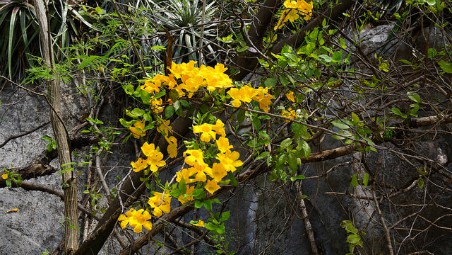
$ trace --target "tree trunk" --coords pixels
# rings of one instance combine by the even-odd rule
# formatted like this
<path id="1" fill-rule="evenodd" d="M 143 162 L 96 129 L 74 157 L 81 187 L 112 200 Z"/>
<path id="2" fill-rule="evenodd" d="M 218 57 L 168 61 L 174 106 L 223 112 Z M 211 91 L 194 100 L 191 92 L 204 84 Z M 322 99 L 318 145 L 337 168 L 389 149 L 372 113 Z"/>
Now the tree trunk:
<path id="1" fill-rule="evenodd" d="M 61 108 L 61 94 L 60 85 L 58 77 L 55 77 L 47 81 L 46 80 L 51 111 L 50 117 L 54 134 L 57 144 L 58 157 L 63 174 L 62 186 L 64 191 L 64 225 L 65 229 L 64 242 L 64 254 L 73 254 L 78 248 L 79 231 L 78 222 L 77 199 L 77 186 L 76 177 L 73 170 L 71 170 L 71 157 L 69 145 L 69 138 L 62 121 Z M 45 3 L 43 0 L 33 0 L 37 18 L 40 29 L 40 39 L 42 56 L 46 66 L 50 69 L 51 73 L 55 75 L 53 68 L 53 52 L 52 43 L 48 26 L 49 17 L 47 15 Z"/>

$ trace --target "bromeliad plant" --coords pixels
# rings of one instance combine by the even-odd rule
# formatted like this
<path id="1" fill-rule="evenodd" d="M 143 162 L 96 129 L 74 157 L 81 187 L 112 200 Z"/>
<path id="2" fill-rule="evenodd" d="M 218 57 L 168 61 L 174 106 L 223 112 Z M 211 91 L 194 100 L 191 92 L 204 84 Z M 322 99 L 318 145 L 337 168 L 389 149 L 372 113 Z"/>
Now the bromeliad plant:
<path id="1" fill-rule="evenodd" d="M 213 22 L 219 10 L 216 8 L 215 1 L 209 1 L 210 3 L 206 4 L 204 10 L 203 1 L 197 0 L 173 0 L 167 1 L 145 0 L 140 4 L 147 8 L 147 17 L 152 21 L 151 24 L 157 25 L 159 30 L 163 29 L 170 32 L 173 40 L 173 59 L 178 63 L 190 60 L 200 60 L 202 55 L 211 55 L 214 60 L 217 55 L 212 47 L 211 43 L 218 35 L 218 31 L 219 23 Z M 207 50 L 203 53 L 204 49 L 199 49 L 200 45 L 205 46 Z"/>

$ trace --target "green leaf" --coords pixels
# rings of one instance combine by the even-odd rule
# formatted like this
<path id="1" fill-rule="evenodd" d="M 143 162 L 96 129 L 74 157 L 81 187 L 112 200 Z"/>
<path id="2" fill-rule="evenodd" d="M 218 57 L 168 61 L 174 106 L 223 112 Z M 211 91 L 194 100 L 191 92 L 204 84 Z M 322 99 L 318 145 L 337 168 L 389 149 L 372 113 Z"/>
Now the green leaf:
<path id="1" fill-rule="evenodd" d="M 165 117 L 167 119 L 171 118 L 174 115 L 175 111 L 174 106 L 170 105 L 166 107 L 164 111 Z"/>
<path id="2" fill-rule="evenodd" d="M 311 152 L 310 146 L 309 145 L 306 141 L 302 140 L 299 140 L 297 146 L 297 150 L 299 153 L 301 158 L 308 158 L 310 156 Z"/>
<path id="3" fill-rule="evenodd" d="M 427 52 L 428 59 L 429 58 L 434 58 L 437 54 L 437 53 L 436 49 L 432 48 L 429 48 Z"/>
<path id="4" fill-rule="evenodd" d="M 195 200 L 194 208 L 195 207 L 197 209 L 201 208 L 203 206 L 203 202 L 198 200 Z"/>
<path id="5" fill-rule="evenodd" d="M 140 117 L 145 114 L 145 111 L 139 108 L 135 108 L 131 111 L 130 111 L 128 115 L 133 118 L 137 118 Z"/>
<path id="6" fill-rule="evenodd" d="M 271 78 L 267 78 L 264 82 L 264 85 L 267 87 L 274 87 L 277 83 L 277 79 L 272 77 Z"/>
<path id="7" fill-rule="evenodd" d="M 230 211 L 226 211 L 222 213 L 221 216 L 220 221 L 222 222 L 227 221 L 230 217 Z"/>
<path id="8" fill-rule="evenodd" d="M 96 13 L 100 15 L 104 13 L 104 11 L 101 7 L 97 6 L 95 9 Z"/>
<path id="9" fill-rule="evenodd" d="M 355 188 L 359 185 L 358 181 L 357 174 L 353 174 L 352 177 L 351 181 L 351 185 L 354 189 Z"/>
<path id="10" fill-rule="evenodd" d="M 298 159 L 294 153 L 289 153 L 287 158 L 287 162 L 289 166 L 290 170 L 292 170 L 291 173 L 296 173 L 296 172 L 298 169 Z"/>
<path id="11" fill-rule="evenodd" d="M 162 51 L 166 50 L 166 47 L 161 45 L 154 45 L 156 46 L 152 46 L 151 49 L 151 50 L 158 51 Z"/>
<path id="12" fill-rule="evenodd" d="M 331 122 L 334 126 L 340 129 L 348 129 L 351 127 L 348 125 L 343 121 L 341 120 L 335 120 Z"/>
<path id="13" fill-rule="evenodd" d="M 420 189 L 422 190 L 424 188 L 425 184 L 424 179 L 421 177 L 419 177 L 418 181 L 417 179 L 417 184 L 419 188 Z"/>
<path id="14" fill-rule="evenodd" d="M 207 200 L 203 201 L 203 204 L 207 211 L 212 211 L 212 207 L 213 201 L 211 200 Z"/>
<path id="15" fill-rule="evenodd" d="M 435 5 L 436 4 L 436 0 L 426 0 L 426 3 L 431 6 Z"/>
<path id="16" fill-rule="evenodd" d="M 131 84 L 126 84 L 128 85 L 124 85 L 123 88 L 126 94 L 132 96 L 130 95 L 134 95 L 133 94 L 135 90 L 134 91 L 134 86 Z"/>
<path id="17" fill-rule="evenodd" d="M 161 90 L 160 92 L 155 95 L 154 96 L 155 99 L 158 99 L 166 95 L 166 90 Z"/>
<path id="18" fill-rule="evenodd" d="M 330 56 L 323 54 L 321 55 L 318 56 L 318 57 L 323 60 L 327 63 L 329 63 L 333 61 L 333 57 L 332 59 Z"/>
<path id="19" fill-rule="evenodd" d="M 347 243 L 351 244 L 355 246 L 362 246 L 362 244 L 361 237 L 357 234 L 350 234 L 347 238 Z"/>
<path id="20" fill-rule="evenodd" d="M 389 72 L 389 70 L 390 66 L 388 62 L 384 62 L 380 64 L 378 68 L 380 68 L 378 69 L 384 72 Z"/>
<path id="21" fill-rule="evenodd" d="M 289 147 L 292 143 L 292 139 L 290 138 L 286 138 L 286 139 L 282 141 L 280 145 L 280 149 L 283 150 Z"/>
<path id="22" fill-rule="evenodd" d="M 304 180 L 306 177 L 303 175 L 299 175 L 292 177 L 289 179 L 293 182 L 297 180 Z"/>
<path id="23" fill-rule="evenodd" d="M 404 118 L 404 119 L 408 117 L 407 114 L 402 113 L 400 109 L 396 107 L 392 107 L 391 110 L 391 112 L 400 117 Z"/>
<path id="24" fill-rule="evenodd" d="M 417 103 L 421 103 L 421 99 L 420 95 L 414 92 L 407 92 L 407 95 L 409 99 Z"/>
<path id="25" fill-rule="evenodd" d="M 364 173 L 362 182 L 363 184 L 363 186 L 367 187 L 368 185 L 369 178 L 369 174 L 368 173 Z"/>
<path id="26" fill-rule="evenodd" d="M 438 62 L 439 65 L 444 72 L 447 73 L 451 74 L 452 72 L 452 63 L 444 61 L 445 60 L 442 60 Z"/>

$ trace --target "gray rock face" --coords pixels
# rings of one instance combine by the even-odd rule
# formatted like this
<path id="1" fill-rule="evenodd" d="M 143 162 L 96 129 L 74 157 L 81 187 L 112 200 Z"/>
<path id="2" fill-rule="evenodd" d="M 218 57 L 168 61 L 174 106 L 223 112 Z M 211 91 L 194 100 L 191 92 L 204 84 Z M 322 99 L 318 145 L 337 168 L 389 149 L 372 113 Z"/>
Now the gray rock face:
<path id="1" fill-rule="evenodd" d="M 64 208 L 63 203 L 59 197 L 38 191 L 26 191 L 20 188 L 13 189 L 0 189 L 0 228 L 2 232 L 0 236 L 0 254 L 40 254 L 46 251 L 53 251 L 59 244 L 63 235 L 63 212 Z M 56 175 L 52 176 L 42 177 L 30 181 L 37 183 L 48 184 L 53 184 L 53 188 L 59 187 L 60 178 Z M 18 207 L 19 211 L 8 213 L 6 212 Z"/>

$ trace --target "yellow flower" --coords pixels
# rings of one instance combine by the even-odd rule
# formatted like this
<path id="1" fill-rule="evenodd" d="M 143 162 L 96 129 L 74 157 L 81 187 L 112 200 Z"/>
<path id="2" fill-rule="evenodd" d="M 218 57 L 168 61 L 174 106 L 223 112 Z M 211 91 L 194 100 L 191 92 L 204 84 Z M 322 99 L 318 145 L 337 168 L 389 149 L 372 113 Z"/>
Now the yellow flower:
<path id="1" fill-rule="evenodd" d="M 159 93 L 160 91 L 160 87 L 163 85 L 161 84 L 167 82 L 168 78 L 168 77 L 159 74 L 150 79 L 145 81 L 145 83 L 141 88 L 150 94 L 155 93 Z"/>
<path id="2" fill-rule="evenodd" d="M 200 150 L 186 150 L 184 153 L 185 159 L 185 163 L 186 163 L 191 166 L 194 166 L 196 162 L 197 163 L 203 165 L 205 165 L 204 160 L 204 156 L 202 151 Z M 187 156 L 185 155 L 189 154 L 189 156 Z"/>
<path id="3" fill-rule="evenodd" d="M 202 169 L 202 171 L 197 171 L 197 172 L 194 179 L 192 180 L 195 182 L 206 182 L 207 178 L 205 173 Z"/>
<path id="4" fill-rule="evenodd" d="M 257 93 L 255 89 L 247 85 L 239 89 L 235 88 L 231 88 L 228 92 L 229 96 L 230 95 L 233 100 L 231 104 L 235 107 L 240 107 L 242 102 L 249 103 L 253 100 L 252 99 Z"/>
<path id="5" fill-rule="evenodd" d="M 193 126 L 193 132 L 194 134 L 201 133 L 201 138 L 200 136 L 201 141 L 206 142 L 210 142 L 212 138 L 213 139 L 216 139 L 216 134 L 212 129 L 212 127 L 213 125 L 206 123 L 204 123 L 200 125 Z"/>
<path id="6" fill-rule="evenodd" d="M 195 65 L 196 63 L 197 62 L 192 60 L 187 63 L 183 63 L 179 64 L 173 62 L 171 68 L 169 69 L 176 79 L 181 79 L 183 75 L 186 75 L 196 69 Z"/>
<path id="7" fill-rule="evenodd" d="M 227 172 L 225 168 L 222 164 L 216 163 L 214 163 L 212 167 L 212 169 L 209 174 L 210 178 L 211 176 L 214 180 L 218 182 L 222 180 L 227 174 Z"/>
<path id="8" fill-rule="evenodd" d="M 205 189 L 211 194 L 215 194 L 213 193 L 217 191 L 217 190 L 221 188 L 216 181 L 212 180 L 208 180 L 205 186 Z"/>
<path id="9" fill-rule="evenodd" d="M 216 124 L 212 126 L 212 131 L 213 129 L 216 133 L 217 134 L 223 137 L 226 136 L 225 130 L 224 126 L 225 126 L 223 122 L 219 119 L 217 119 L 216 122 Z"/>
<path id="10" fill-rule="evenodd" d="M 229 142 L 228 138 L 224 137 L 220 137 L 216 142 L 218 148 L 221 153 L 224 153 L 230 150 L 233 146 L 229 144 Z"/>
<path id="11" fill-rule="evenodd" d="M 149 220 L 151 219 L 151 216 L 147 210 L 141 209 L 137 211 L 132 208 L 124 214 L 121 214 L 118 219 L 118 221 L 121 221 L 120 225 L 123 230 L 127 225 L 129 225 L 135 229 L 132 230 L 136 233 L 141 233 L 142 231 L 142 227 L 143 227 L 149 231 L 152 229 L 152 224 Z"/>
<path id="12" fill-rule="evenodd" d="M 177 198 L 181 204 L 184 204 L 188 202 L 193 201 L 193 192 L 195 188 L 194 186 L 189 186 L 187 185 L 186 189 L 185 194 L 181 195 Z"/>
<path id="13" fill-rule="evenodd" d="M 194 221 L 192 224 L 192 225 L 200 227 L 205 227 L 205 222 L 203 220 L 199 220 L 195 223 Z"/>
<path id="14" fill-rule="evenodd" d="M 154 210 L 153 212 L 154 216 L 159 217 L 164 213 L 169 213 L 171 209 L 170 207 L 171 201 L 171 197 L 170 195 L 166 193 L 154 192 L 154 196 L 150 198 L 149 197 L 148 203 Z"/>
<path id="15" fill-rule="evenodd" d="M 225 68 L 223 64 L 217 64 L 214 68 L 207 66 L 201 66 L 200 69 L 200 75 L 205 79 L 204 83 L 208 91 L 213 91 L 217 89 L 221 89 L 228 88 L 233 86 L 233 83 L 229 76 L 224 73 L 227 69 L 228 68 Z"/>
<path id="16" fill-rule="evenodd" d="M 274 28 L 275 31 L 283 27 L 286 22 L 288 21 L 293 22 L 299 18 L 299 14 L 303 16 L 303 17 L 306 21 L 310 19 L 312 15 L 313 6 L 313 2 L 307 3 L 306 1 L 302 0 L 292 1 L 294 0 L 287 0 L 283 3 L 285 8 L 281 14 L 281 15 L 275 27 Z"/>
<path id="17" fill-rule="evenodd" d="M 256 90 L 256 94 L 252 99 L 258 102 L 259 102 L 259 106 L 264 112 L 268 112 L 269 110 L 269 106 L 271 103 L 271 99 L 273 99 L 273 97 L 272 95 L 268 93 L 268 88 L 264 88 L 260 87 L 257 89 Z"/>
<path id="18" fill-rule="evenodd" d="M 167 150 L 168 153 L 170 158 L 174 158 L 176 157 L 178 153 L 177 152 L 177 139 L 173 136 L 171 136 L 167 138 L 165 136 L 165 140 L 166 139 L 168 143 Z"/>
<path id="19" fill-rule="evenodd" d="M 131 162 L 131 165 L 134 172 L 139 172 L 147 168 L 148 166 L 148 162 L 145 160 L 141 158 L 137 158 L 139 159 L 135 162 Z"/>
<path id="20" fill-rule="evenodd" d="M 2 173 L 2 179 L 7 180 L 9 176 L 9 174 L 8 173 L 4 173 L 3 175 Z"/>
<path id="21" fill-rule="evenodd" d="M 235 172 L 237 167 L 239 167 L 243 165 L 243 161 L 239 160 L 240 155 L 239 152 L 235 151 L 231 152 L 230 151 L 223 154 L 219 154 L 218 153 L 217 158 L 226 170 L 226 171 Z"/>
<path id="22" fill-rule="evenodd" d="M 146 141 L 141 148 L 142 152 L 147 156 L 146 160 L 148 165 L 149 165 L 152 172 L 156 172 L 160 166 L 161 167 L 166 166 L 166 162 L 162 160 L 163 158 L 163 154 L 155 148 L 155 146 L 153 143 L 149 144 Z"/>
<path id="23" fill-rule="evenodd" d="M 138 139 L 145 136 L 146 135 L 145 126 L 145 120 L 138 120 L 132 125 L 134 126 L 129 127 L 129 129 L 131 132 L 134 138 Z"/>
<path id="24" fill-rule="evenodd" d="M 177 172 L 176 173 L 176 180 L 177 182 L 181 182 L 183 179 L 185 182 L 186 183 L 190 183 L 194 182 L 190 177 L 197 173 L 196 169 L 192 167 L 188 168 L 185 168 Z"/>
<path id="25" fill-rule="evenodd" d="M 285 95 L 288 100 L 292 102 L 295 102 L 294 93 L 293 91 L 290 91 Z"/>

